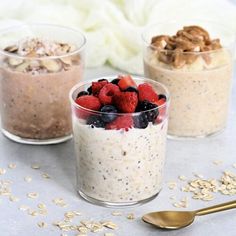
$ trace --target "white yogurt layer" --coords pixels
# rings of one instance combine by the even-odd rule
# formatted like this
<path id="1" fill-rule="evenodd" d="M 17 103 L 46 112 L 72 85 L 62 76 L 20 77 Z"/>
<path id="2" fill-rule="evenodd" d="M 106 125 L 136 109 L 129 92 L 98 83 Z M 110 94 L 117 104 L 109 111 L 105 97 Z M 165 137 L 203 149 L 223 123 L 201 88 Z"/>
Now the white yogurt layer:
<path id="1" fill-rule="evenodd" d="M 133 128 L 126 132 L 121 130 L 105 130 L 102 128 L 93 128 L 90 126 L 82 124 L 75 116 L 73 119 L 74 138 L 77 157 L 77 169 L 78 189 L 88 196 L 101 201 L 116 203 L 134 202 L 146 199 L 152 197 L 160 191 L 162 179 L 162 174 L 165 156 L 165 151 L 167 124 L 167 119 L 162 123 L 157 125 L 149 124 L 146 129 L 139 129 Z"/>
<path id="2" fill-rule="evenodd" d="M 211 57 L 209 65 L 200 55 L 194 63 L 187 65 L 179 69 L 175 69 L 171 66 L 158 61 L 155 54 L 150 54 L 144 59 L 145 75 L 150 78 L 166 85 L 169 90 L 171 95 L 171 99 L 169 120 L 168 133 L 175 136 L 187 137 L 204 136 L 209 135 L 221 130 L 225 127 L 227 118 L 232 74 L 232 64 L 230 54 L 225 50 L 221 50 L 216 53 L 211 53 L 207 56 Z"/>

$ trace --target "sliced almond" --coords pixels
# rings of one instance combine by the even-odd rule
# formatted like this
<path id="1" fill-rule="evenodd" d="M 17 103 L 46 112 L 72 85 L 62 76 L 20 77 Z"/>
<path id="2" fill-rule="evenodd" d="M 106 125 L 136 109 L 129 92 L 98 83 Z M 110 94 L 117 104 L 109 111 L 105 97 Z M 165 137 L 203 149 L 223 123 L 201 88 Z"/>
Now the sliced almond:
<path id="1" fill-rule="evenodd" d="M 61 68 L 61 63 L 58 62 L 60 61 L 52 60 L 42 60 L 42 65 L 50 72 L 58 72 Z"/>
<path id="2" fill-rule="evenodd" d="M 10 58 L 9 57 L 8 62 L 11 66 L 17 66 L 23 63 L 23 60 L 22 59 Z"/>
<path id="3" fill-rule="evenodd" d="M 7 47 L 3 50 L 9 52 L 14 53 L 18 51 L 18 47 L 16 45 L 12 45 Z"/>
<path id="4" fill-rule="evenodd" d="M 29 65 L 29 63 L 27 62 L 25 62 L 21 64 L 16 67 L 15 70 L 19 72 L 25 72 L 26 70 Z"/>
<path id="5" fill-rule="evenodd" d="M 63 63 L 67 65 L 71 65 L 72 63 L 71 58 L 69 57 L 63 57 L 59 59 L 63 62 Z"/>

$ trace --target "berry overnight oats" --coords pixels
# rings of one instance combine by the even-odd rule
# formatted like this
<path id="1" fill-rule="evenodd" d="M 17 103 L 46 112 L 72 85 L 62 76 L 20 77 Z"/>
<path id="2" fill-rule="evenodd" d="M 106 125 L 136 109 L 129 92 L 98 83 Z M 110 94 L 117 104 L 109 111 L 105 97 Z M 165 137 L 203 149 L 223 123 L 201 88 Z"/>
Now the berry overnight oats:
<path id="1" fill-rule="evenodd" d="M 68 94 L 71 88 L 82 79 L 83 69 L 83 47 L 85 40 L 81 33 L 62 27 L 43 25 L 34 25 L 34 30 L 38 29 L 39 35 L 27 36 L 14 41 L 9 39 L 8 45 L 6 41 L 3 49 L 0 53 L 0 84 L 1 108 L 0 106 L 2 129 L 3 133 L 9 138 L 19 142 L 35 144 L 41 144 L 56 143 L 64 141 L 71 137 L 72 129 L 70 104 L 68 100 Z M 45 31 L 45 35 L 40 33 L 45 27 L 54 34 L 52 39 L 49 32 Z M 68 34 L 68 42 L 65 35 L 65 40 L 60 34 Z M 24 31 L 26 26 L 21 30 Z"/>
<path id="2" fill-rule="evenodd" d="M 133 78 L 130 76 L 121 76 L 102 79 L 95 81 L 77 85 L 71 90 L 70 97 L 72 105 L 72 111 L 74 138 L 75 147 L 77 159 L 77 189 L 81 196 L 90 201 L 99 204 L 109 206 L 114 206 L 131 205 L 143 202 L 153 198 L 158 194 L 161 188 L 163 167 L 165 160 L 165 152 L 169 99 L 169 95 L 165 87 L 154 81 L 143 79 Z"/>
<path id="3" fill-rule="evenodd" d="M 187 26 L 180 30 L 174 36 L 150 34 L 151 30 L 149 32 L 149 40 L 144 33 L 144 40 L 146 44 L 144 47 L 144 66 L 145 76 L 166 85 L 170 92 L 172 99 L 170 107 L 168 134 L 174 137 L 204 137 L 215 133 L 224 129 L 227 119 L 231 87 L 232 71 L 232 56 L 230 51 L 221 45 L 220 39 L 211 39 L 209 33 L 201 27 L 197 26 Z M 156 28 L 154 32 L 159 32 Z"/>

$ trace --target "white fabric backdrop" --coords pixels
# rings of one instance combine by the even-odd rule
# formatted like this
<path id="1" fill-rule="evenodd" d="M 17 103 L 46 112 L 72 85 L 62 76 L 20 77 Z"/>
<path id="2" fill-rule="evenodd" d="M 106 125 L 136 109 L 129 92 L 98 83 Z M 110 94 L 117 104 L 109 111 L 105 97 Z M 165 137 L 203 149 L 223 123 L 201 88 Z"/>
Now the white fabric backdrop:
<path id="1" fill-rule="evenodd" d="M 159 21 L 166 21 L 179 19 L 198 18 L 223 22 L 236 31 L 236 0 L 139 0 L 44 0 L 0 0 L 0 28 L 25 22 L 42 22 L 58 24 L 78 28 L 84 31 L 88 40 L 87 49 L 86 65 L 89 67 L 95 67 L 103 65 L 105 63 L 109 63 L 113 66 L 131 73 L 142 74 L 142 54 L 141 46 L 142 44 L 140 35 L 146 25 Z"/>

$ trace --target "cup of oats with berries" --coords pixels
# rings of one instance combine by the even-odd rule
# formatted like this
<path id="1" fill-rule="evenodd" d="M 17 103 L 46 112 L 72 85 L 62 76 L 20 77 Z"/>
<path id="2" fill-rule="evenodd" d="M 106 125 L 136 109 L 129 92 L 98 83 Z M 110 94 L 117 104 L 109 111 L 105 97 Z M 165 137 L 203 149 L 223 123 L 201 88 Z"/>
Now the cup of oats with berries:
<path id="1" fill-rule="evenodd" d="M 15 141 L 23 143 L 36 144 L 43 144 L 58 143 L 71 138 L 72 129 L 70 104 L 68 98 L 68 94 L 71 88 L 82 79 L 84 62 L 84 52 L 85 38 L 82 33 L 69 28 L 54 25 L 38 24 L 29 24 L 10 28 L 0 32 L 0 91 L 1 101 L 0 105 L 2 129 L 3 134 Z"/>
<path id="2" fill-rule="evenodd" d="M 161 188 L 164 160 L 165 162 L 165 152 L 169 98 L 169 94 L 165 86 L 157 82 L 142 78 L 132 77 L 128 75 L 121 75 L 102 78 L 76 85 L 70 92 L 70 98 L 72 107 L 72 111 L 74 138 L 77 162 L 77 189 L 80 195 L 91 202 L 107 206 L 117 206 L 132 205 L 150 200 L 158 194 Z"/>
<path id="3" fill-rule="evenodd" d="M 144 47 L 143 51 L 144 55 L 144 66 L 145 76 L 162 83 L 166 85 L 170 92 L 172 99 L 170 107 L 170 112 L 168 134 L 172 137 L 178 138 L 203 137 L 217 133 L 225 128 L 227 120 L 231 87 L 233 58 L 233 48 L 235 44 L 235 38 L 231 31 L 219 24 L 202 22 L 197 25 L 193 24 L 186 25 L 180 22 L 171 22 L 173 23 L 157 24 L 149 27 L 143 34 Z"/>

